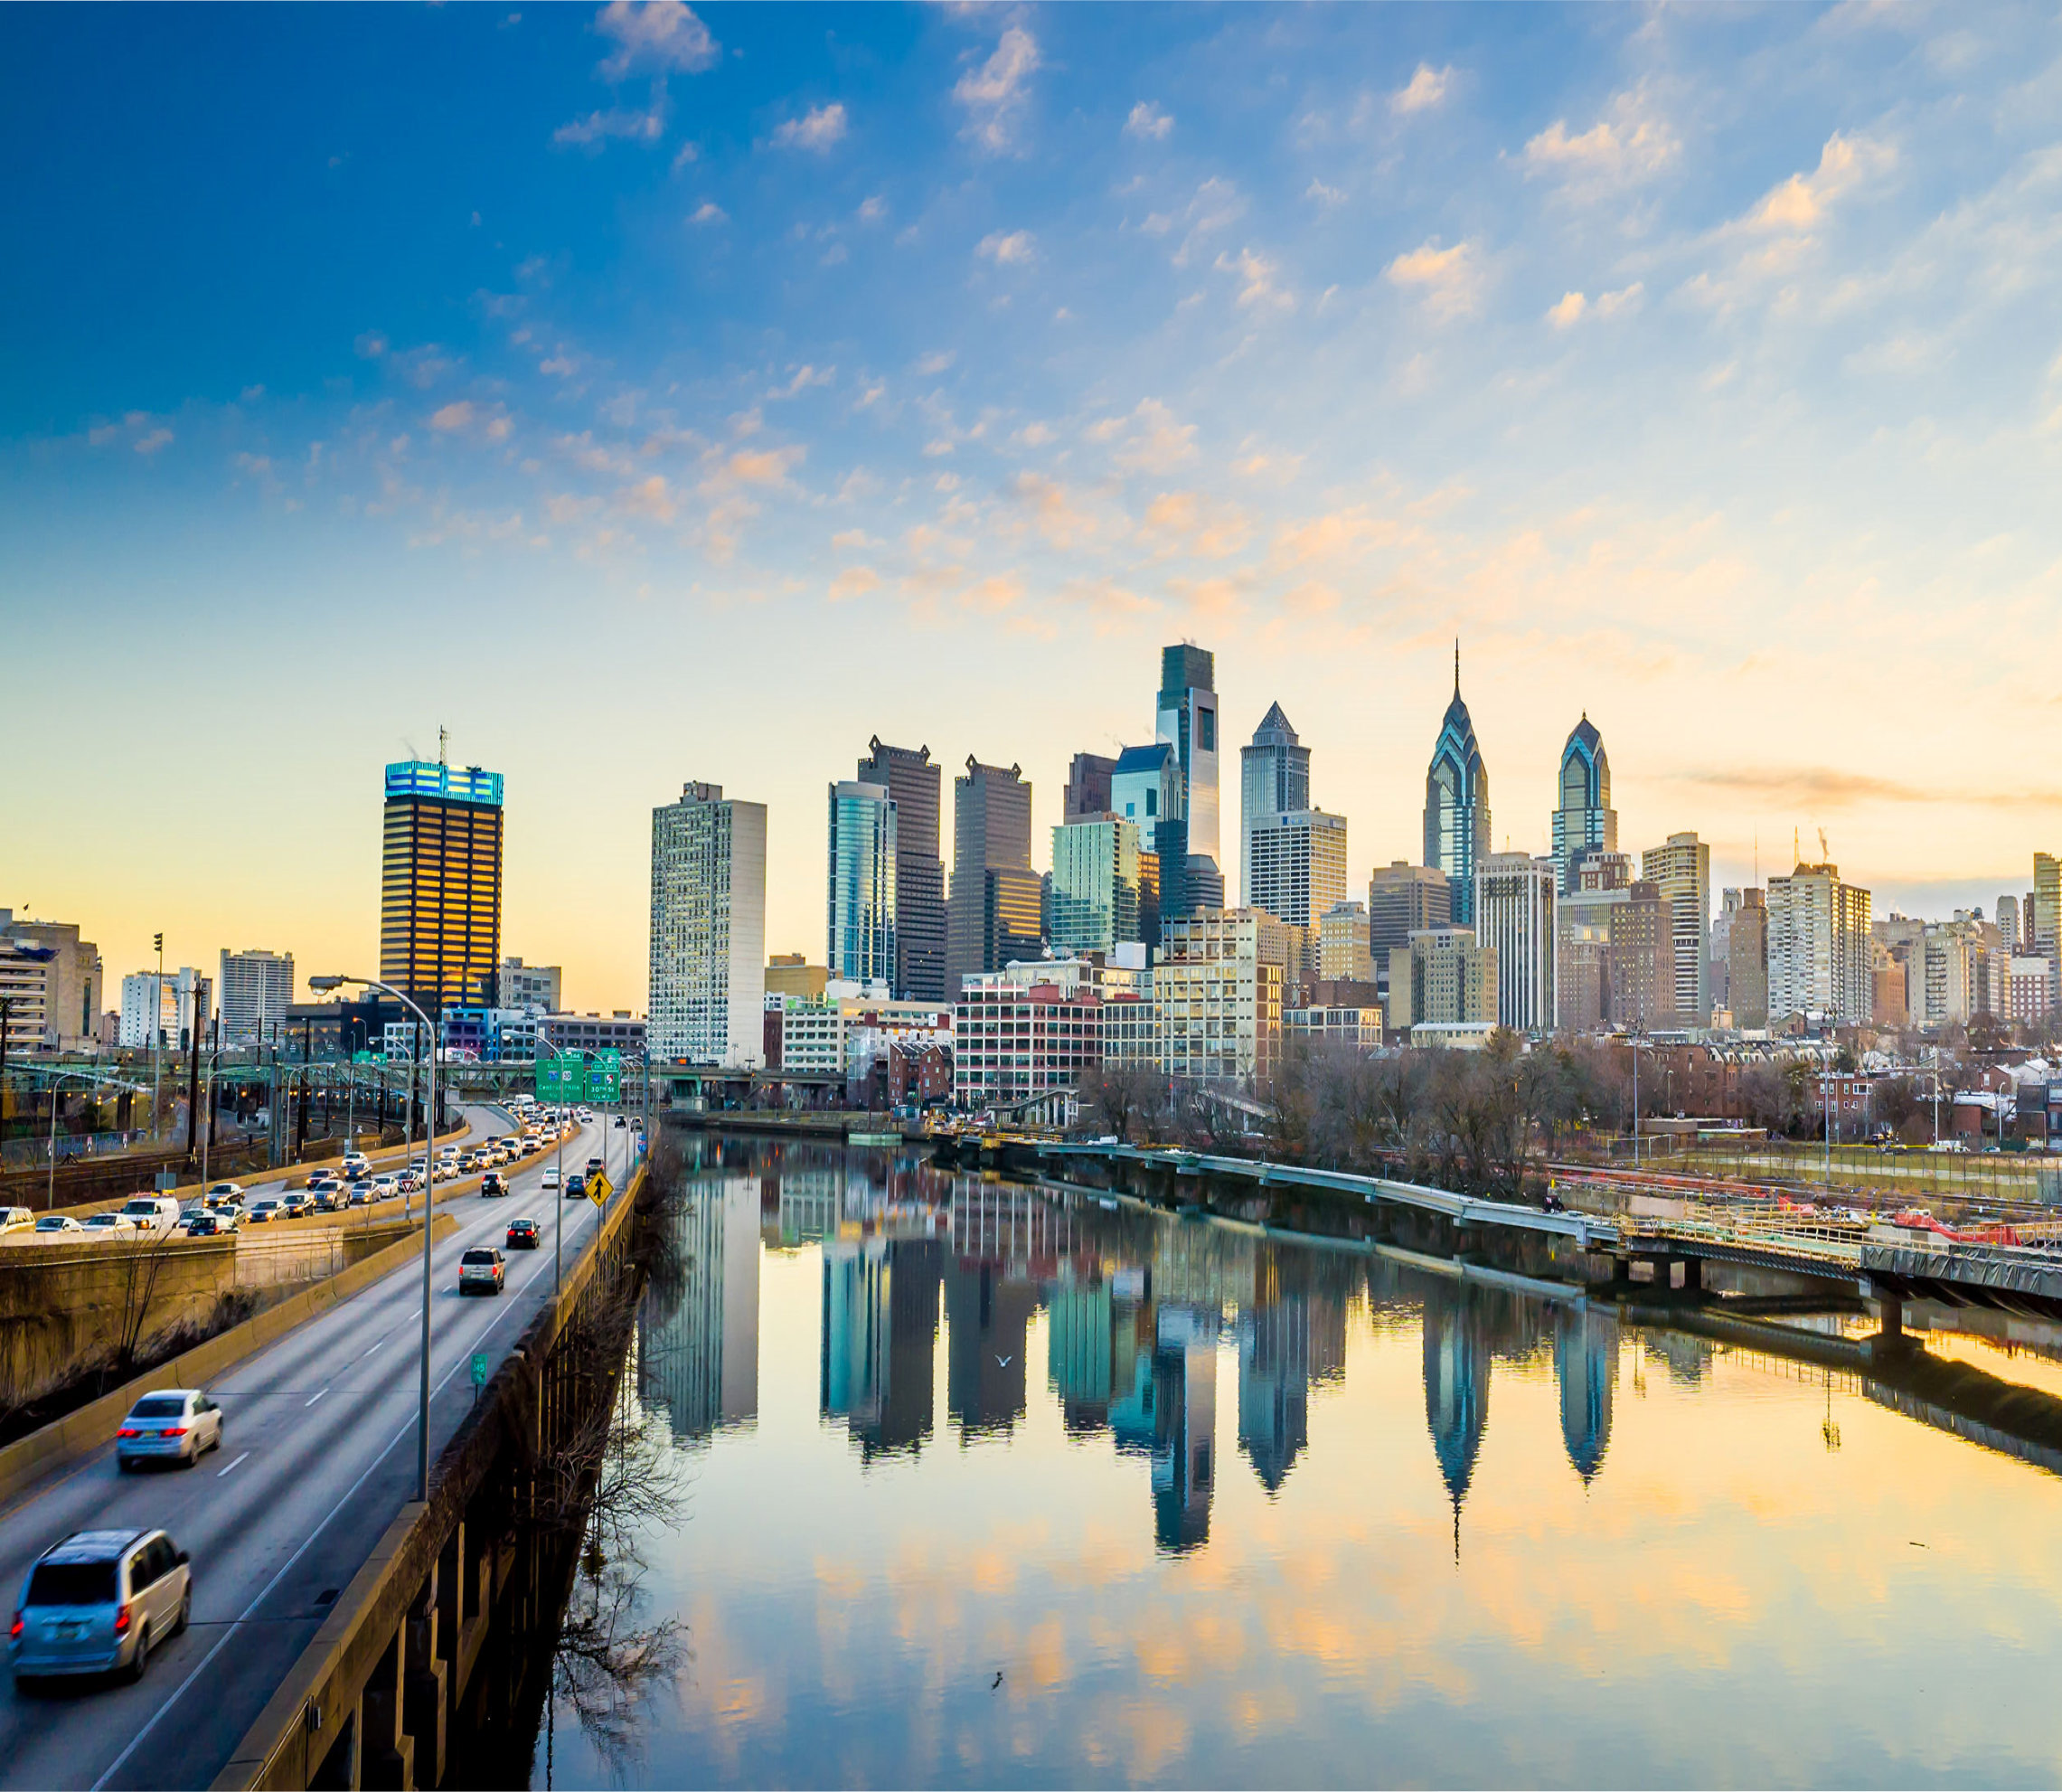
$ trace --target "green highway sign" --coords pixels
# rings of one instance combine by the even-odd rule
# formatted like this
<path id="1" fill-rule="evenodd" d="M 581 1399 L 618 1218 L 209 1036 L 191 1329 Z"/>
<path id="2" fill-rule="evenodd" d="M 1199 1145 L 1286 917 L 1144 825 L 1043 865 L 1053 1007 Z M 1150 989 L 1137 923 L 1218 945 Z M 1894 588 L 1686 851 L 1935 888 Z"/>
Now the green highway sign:
<path id="1" fill-rule="evenodd" d="M 484 1387 L 488 1382 L 490 1369 L 490 1359 L 486 1353 L 476 1353 L 472 1355 L 470 1366 L 472 1385 L 476 1389 Z"/>

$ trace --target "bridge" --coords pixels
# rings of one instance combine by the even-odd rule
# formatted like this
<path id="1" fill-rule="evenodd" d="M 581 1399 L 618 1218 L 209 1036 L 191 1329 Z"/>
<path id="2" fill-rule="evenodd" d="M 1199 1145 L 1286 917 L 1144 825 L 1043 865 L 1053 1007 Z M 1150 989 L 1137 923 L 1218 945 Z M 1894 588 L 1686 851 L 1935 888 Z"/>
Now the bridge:
<path id="1" fill-rule="evenodd" d="M 1910 1227 L 1830 1223 L 1764 1201 L 1685 1198 L 1654 1204 L 1652 1212 L 1558 1212 L 1385 1178 L 1243 1158 L 1151 1147 L 1021 1141 L 1007 1147 L 1005 1164 L 1046 1170 L 1060 1180 L 1088 1171 L 1149 1184 L 1179 1204 L 1209 1203 L 1215 1194 L 1294 1191 L 1333 1196 L 1365 1206 L 1400 1208 L 1441 1220 L 1463 1235 L 1488 1230 L 1530 1235 L 1613 1261 L 1619 1281 L 1629 1281 L 1631 1264 L 1644 1260 L 1669 1287 L 1681 1263 L 1687 1290 L 1700 1287 L 1702 1264 L 1712 1262 L 1838 1283 L 1883 1305 L 1887 1330 L 1896 1331 L 1902 1302 L 1917 1299 L 2062 1317 L 2062 1225 L 2018 1227 L 2018 1243 L 1980 1241 Z"/>

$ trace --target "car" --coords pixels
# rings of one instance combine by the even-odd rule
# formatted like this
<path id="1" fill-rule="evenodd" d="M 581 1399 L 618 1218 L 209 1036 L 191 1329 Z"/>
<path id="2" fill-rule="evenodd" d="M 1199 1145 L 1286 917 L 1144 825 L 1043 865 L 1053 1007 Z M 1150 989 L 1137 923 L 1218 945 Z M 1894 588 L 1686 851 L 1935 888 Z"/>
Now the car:
<path id="1" fill-rule="evenodd" d="M 317 1171 L 310 1175 L 306 1184 L 306 1191 L 312 1194 L 326 1189 L 334 1189 L 343 1186 L 342 1179 L 334 1173 L 327 1171 Z"/>
<path id="2" fill-rule="evenodd" d="M 398 1175 L 396 1181 L 398 1191 L 403 1194 L 411 1194 L 420 1190 L 424 1184 L 422 1173 L 414 1169 L 401 1171 Z"/>
<path id="3" fill-rule="evenodd" d="M 375 1200 L 384 1200 L 393 1198 L 399 1194 L 399 1176 L 392 1172 L 373 1176 L 371 1180 Z"/>
<path id="4" fill-rule="evenodd" d="M 333 1184 L 321 1188 L 309 1190 L 307 1206 L 315 1212 L 334 1212 L 348 1204 L 348 1195 L 345 1190 Z"/>
<path id="5" fill-rule="evenodd" d="M 205 1191 L 203 1199 L 208 1206 L 212 1207 L 221 1200 L 240 1201 L 244 1193 L 243 1186 L 235 1181 L 223 1181 L 210 1184 Z"/>
<path id="6" fill-rule="evenodd" d="M 82 1232 L 84 1229 L 79 1221 L 68 1215 L 46 1213 L 37 1218 L 34 1228 L 36 1233 L 42 1235 L 71 1234 Z"/>
<path id="7" fill-rule="evenodd" d="M 289 1189 L 282 1192 L 279 1200 L 283 1212 L 280 1217 L 289 1218 L 300 1216 L 313 1210 L 314 1203 L 305 1190 Z"/>
<path id="8" fill-rule="evenodd" d="M 556 1191 L 560 1185 L 560 1171 L 555 1166 L 548 1166 L 542 1172 L 541 1187 L 545 1191 Z"/>
<path id="9" fill-rule="evenodd" d="M 116 1431 L 118 1464 L 126 1471 L 145 1461 L 177 1460 L 190 1467 L 206 1451 L 221 1448 L 223 1433 L 222 1412 L 202 1391 L 189 1389 L 154 1390 L 139 1398 Z"/>
<path id="10" fill-rule="evenodd" d="M 483 1197 L 491 1198 L 506 1196 L 511 1191 L 506 1180 L 498 1170 L 489 1170 L 483 1178 L 480 1193 Z"/>
<path id="11" fill-rule="evenodd" d="M 25 1206 L 0 1207 L 0 1234 L 19 1231 L 33 1231 L 35 1219 L 33 1212 Z"/>
<path id="12" fill-rule="evenodd" d="M 28 1571 L 12 1627 L 8 1650 L 18 1684 L 49 1676 L 125 1671 L 131 1679 L 141 1679 L 155 1643 L 183 1633 L 190 1620 L 193 1589 L 190 1559 L 163 1530 L 118 1529 L 76 1532 L 41 1556 Z"/>
<path id="13" fill-rule="evenodd" d="M 247 1214 L 248 1221 L 254 1224 L 264 1223 L 288 1216 L 282 1201 L 277 1198 L 260 1198 L 252 1204 Z"/>
<path id="14" fill-rule="evenodd" d="M 586 1192 L 586 1177 L 577 1173 L 566 1179 L 565 1189 L 565 1199 L 583 1198 Z"/>
<path id="15" fill-rule="evenodd" d="M 613 1126 L 615 1129 L 624 1129 L 626 1125 L 626 1120 L 625 1116 L 619 1114 L 614 1118 Z"/>
<path id="16" fill-rule="evenodd" d="M 137 1231 L 158 1238 L 167 1237 L 175 1230 L 181 1221 L 181 1209 L 178 1201 L 171 1195 L 137 1194 L 127 1201 L 120 1211 Z"/>
<path id="17" fill-rule="evenodd" d="M 519 1218 L 509 1222 L 506 1234 L 506 1244 L 508 1249 L 535 1250 L 541 1247 L 541 1226 L 534 1218 Z"/>
<path id="18" fill-rule="evenodd" d="M 483 1246 L 467 1249 L 460 1259 L 458 1292 L 463 1295 L 479 1292 L 488 1292 L 499 1297 L 504 1287 L 505 1259 L 499 1249 Z"/>
<path id="19" fill-rule="evenodd" d="M 84 1223 L 83 1230 L 88 1233 L 101 1237 L 114 1235 L 133 1236 L 137 1229 L 126 1214 L 117 1212 L 107 1212 L 91 1215 Z"/>
<path id="20" fill-rule="evenodd" d="M 350 1152 L 342 1158 L 341 1170 L 344 1178 L 349 1179 L 370 1174 L 372 1167 L 368 1157 L 361 1152 Z"/>
<path id="21" fill-rule="evenodd" d="M 603 1173 L 605 1169 L 604 1158 L 598 1156 L 591 1156 L 587 1160 L 586 1171 L 588 1175 Z"/>

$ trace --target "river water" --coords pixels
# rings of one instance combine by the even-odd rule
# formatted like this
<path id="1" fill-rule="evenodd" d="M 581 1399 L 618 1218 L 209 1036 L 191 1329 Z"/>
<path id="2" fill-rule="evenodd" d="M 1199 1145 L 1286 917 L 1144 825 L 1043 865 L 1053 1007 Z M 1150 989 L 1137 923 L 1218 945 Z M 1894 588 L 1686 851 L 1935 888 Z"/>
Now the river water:
<path id="1" fill-rule="evenodd" d="M 2062 1702 L 2052 1690 L 2062 1625 L 2062 1477 L 1893 1409 L 1863 1381 L 1425 1269 L 935 1170 L 887 1153 L 709 1140 L 693 1146 L 674 1229 L 683 1261 L 647 1290 L 625 1385 L 626 1437 L 645 1479 L 589 1552 L 533 1774 L 535 1786 L 2054 1783 L 2062 1778 Z M 2054 1362 L 1961 1338 L 1938 1346 L 2053 1394 L 2062 1387 Z"/>

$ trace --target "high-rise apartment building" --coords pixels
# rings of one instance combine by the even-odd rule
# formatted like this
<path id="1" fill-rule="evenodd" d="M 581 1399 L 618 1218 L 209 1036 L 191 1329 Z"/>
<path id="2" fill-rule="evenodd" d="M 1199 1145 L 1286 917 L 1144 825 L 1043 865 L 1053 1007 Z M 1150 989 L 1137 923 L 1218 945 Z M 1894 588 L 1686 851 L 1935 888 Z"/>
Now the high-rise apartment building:
<path id="1" fill-rule="evenodd" d="M 892 986 L 898 975 L 897 934 L 898 808 L 886 786 L 852 780 L 832 783 L 828 797 L 827 969 L 832 978 Z"/>
<path id="2" fill-rule="evenodd" d="M 2029 915 L 2030 955 L 2045 958 L 2049 963 L 2049 1004 L 2051 1009 L 2062 996 L 2062 860 L 2047 854 L 2034 854 L 2034 882 L 2026 905 Z"/>
<path id="3" fill-rule="evenodd" d="M 255 948 L 236 953 L 224 948 L 220 954 L 219 1005 L 223 1040 L 251 1040 L 259 1037 L 263 1022 L 284 1020 L 294 997 L 295 970 L 293 955 Z"/>
<path id="4" fill-rule="evenodd" d="M 1165 919 L 1163 958 L 1153 976 L 1153 994 L 1160 1018 L 1163 1070 L 1169 1075 L 1212 1080 L 1266 1080 L 1277 1063 L 1287 967 L 1288 929 L 1275 918 L 1252 909 L 1212 909 Z"/>
<path id="5" fill-rule="evenodd" d="M 1739 891 L 1739 905 L 1733 915 L 1728 938 L 1729 1003 L 1735 1026 L 1743 1030 L 1765 1030 L 1769 1021 L 1768 917 L 1765 891 L 1751 886 Z"/>
<path id="6" fill-rule="evenodd" d="M 385 767 L 380 976 L 434 1015 L 447 1005 L 497 1001 L 504 845 L 503 778 L 500 774 L 424 761 L 405 761 Z"/>
<path id="7" fill-rule="evenodd" d="M 1809 1015 L 1833 1025 L 1865 1023 L 1872 1017 L 1873 989 L 1869 892 L 1841 882 L 1836 864 L 1800 864 L 1790 876 L 1771 878 L 1767 891 L 1768 934 L 1768 1009 L 1771 1024 Z"/>
<path id="8" fill-rule="evenodd" d="M 2013 895 L 2000 894 L 1996 906 L 1996 924 L 2007 949 L 2015 953 L 2024 951 L 2020 900 Z"/>
<path id="9" fill-rule="evenodd" d="M 1599 733 L 1585 713 L 1566 741 L 1560 763 L 1558 788 L 1559 803 L 1552 817 L 1552 855 L 1558 869 L 1562 892 L 1574 889 L 1574 864 L 1586 850 L 1617 851 L 1617 816 L 1611 806 L 1610 766 Z"/>
<path id="10" fill-rule="evenodd" d="M 1063 797 L 1063 819 L 1069 821 L 1112 812 L 1112 781 L 1118 761 L 1113 758 L 1083 752 L 1073 756 Z"/>
<path id="11" fill-rule="evenodd" d="M 1454 693 L 1446 710 L 1427 772 L 1424 816 L 1424 863 L 1445 872 L 1450 885 L 1454 922 L 1464 926 L 1472 920 L 1475 867 L 1491 849 L 1491 817 L 1487 776 L 1467 708 L 1460 693 L 1458 648 L 1455 645 Z"/>
<path id="12" fill-rule="evenodd" d="M 857 780 L 886 788 L 896 810 L 893 917 L 896 960 L 889 977 L 896 998 L 937 1002 L 946 1000 L 946 882 L 940 850 L 941 769 L 932 761 L 927 746 L 914 750 L 884 745 L 877 735 L 870 742 L 870 756 L 858 763 Z"/>
<path id="13" fill-rule="evenodd" d="M 956 1000 L 965 976 L 1003 969 L 1012 959 L 1039 957 L 1041 934 L 1041 881 L 1031 865 L 1031 787 L 1015 765 L 1003 769 L 984 765 L 969 756 L 965 775 L 955 780 L 955 859 L 947 911 L 946 965 L 948 989 Z"/>
<path id="14" fill-rule="evenodd" d="M 1672 905 L 1654 881 L 1641 879 L 1626 886 L 1624 901 L 1610 910 L 1610 931 L 1604 968 L 1606 1017 L 1612 1024 L 1638 1031 L 1673 1027 L 1681 1023 L 1674 1007 L 1679 996 Z"/>
<path id="15" fill-rule="evenodd" d="M 725 798 L 720 785 L 689 782 L 679 801 L 653 811 L 648 1049 L 654 1061 L 738 1070 L 758 1067 L 764 1054 L 767 810 L 765 805 Z"/>
<path id="16" fill-rule="evenodd" d="M 1326 982 L 1345 981 L 1371 984 L 1376 981 L 1370 917 L 1366 907 L 1359 901 L 1340 901 L 1321 914 L 1319 924 L 1320 957 L 1318 976 Z"/>
<path id="17" fill-rule="evenodd" d="M 1672 834 L 1662 846 L 1644 850 L 1642 855 L 1642 879 L 1655 883 L 1662 897 L 1669 903 L 1673 932 L 1672 947 L 1673 988 L 1671 1009 L 1675 1026 L 1708 1025 L 1711 1008 L 1707 958 L 1710 903 L 1709 848 L 1694 832 Z"/>
<path id="18" fill-rule="evenodd" d="M 1252 835 L 1257 827 L 1266 825 L 1276 815 L 1310 809 L 1310 750 L 1303 746 L 1278 703 L 1273 703 L 1248 745 L 1241 749 L 1240 900 L 1250 907 L 1253 903 Z"/>
<path id="19" fill-rule="evenodd" d="M 175 970 L 141 972 L 126 976 L 122 981 L 118 1042 L 123 1049 L 140 1050 L 157 1044 L 168 1051 L 184 1051 L 190 1047 L 196 1030 L 205 1034 L 213 1014 L 212 981 L 192 967 L 183 967 Z"/>
<path id="20" fill-rule="evenodd" d="M 1161 684 L 1155 704 L 1155 738 L 1172 746 L 1182 784 L 1181 814 L 1161 818 L 1155 849 L 1160 859 L 1163 918 L 1172 919 L 1198 908 L 1222 906 L 1223 884 L 1219 843 L 1219 716 L 1212 653 L 1184 643 L 1163 648 Z"/>
<path id="21" fill-rule="evenodd" d="M 1479 1027 L 1495 1024 L 1499 982 L 1498 957 L 1494 948 L 1479 945 L 1471 928 L 1445 928 L 1416 931 L 1390 954 L 1389 1023 L 1392 1029 Z"/>
<path id="22" fill-rule="evenodd" d="M 1119 944 L 1143 941 L 1141 870 L 1137 827 L 1118 815 L 1106 814 L 1075 817 L 1051 829 L 1052 923 L 1050 940 L 1055 953 L 1110 952 Z"/>
<path id="23" fill-rule="evenodd" d="M 1561 870 L 1552 857 L 1535 858 L 1522 853 L 1485 854 L 1477 870 L 1474 929 L 1477 945 L 1495 951 L 1497 970 L 1494 1017 L 1497 1023 L 1521 1033 L 1543 1034 L 1555 1027 L 1556 902 Z"/>
<path id="24" fill-rule="evenodd" d="M 1314 809 L 1260 816 L 1247 832 L 1246 907 L 1262 910 L 1293 927 L 1312 927 L 1332 905 L 1344 900 L 1347 888 L 1347 824 L 1344 817 Z"/>
<path id="25" fill-rule="evenodd" d="M 1713 1014 L 1732 1012 L 1729 970 L 1729 943 L 1731 922 L 1739 907 L 1740 894 L 1738 888 L 1726 888 L 1720 891 L 1718 908 L 1707 934 L 1706 962 L 1707 988 Z"/>
<path id="26" fill-rule="evenodd" d="M 1390 952 L 1407 943 L 1412 932 L 1446 929 L 1453 921 L 1451 882 L 1443 870 L 1398 861 L 1372 872 L 1369 886 L 1370 948 L 1379 976 L 1385 976 Z"/>

